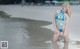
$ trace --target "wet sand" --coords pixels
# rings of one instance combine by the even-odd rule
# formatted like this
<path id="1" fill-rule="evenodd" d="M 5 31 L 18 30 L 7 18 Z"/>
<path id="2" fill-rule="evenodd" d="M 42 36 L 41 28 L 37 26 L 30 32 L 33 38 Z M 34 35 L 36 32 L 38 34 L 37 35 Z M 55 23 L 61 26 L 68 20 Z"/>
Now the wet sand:
<path id="1" fill-rule="evenodd" d="M 70 31 L 69 36 L 70 40 L 69 44 L 63 44 L 63 42 L 59 42 L 59 43 L 58 45 L 52 42 L 53 35 L 54 31 L 52 24 L 53 16 L 52 18 L 54 11 L 54 9 L 52 12 L 53 7 L 56 11 L 56 9 L 59 9 L 59 7 L 54 7 L 50 6 L 46 7 L 47 6 L 43 7 L 36 7 L 38 6 L 31 8 L 33 6 L 27 7 L 23 7 L 23 8 L 19 6 L 18 7 L 13 5 L 14 6 L 10 5 L 1 5 L 0 10 L 1 10 L 0 15 L 0 41 L 8 41 L 9 43 L 9 48 L 7 49 L 56 49 L 54 48 L 59 49 L 64 49 L 62 48 L 67 49 L 80 49 L 80 41 L 79 37 L 80 39 L 79 33 L 80 35 L 79 30 L 80 26 L 79 23 L 80 25 L 79 18 L 79 8 L 74 8 L 78 6 L 72 6 L 73 15 L 71 16 L 73 16 L 70 21 L 69 24 L 69 33 Z M 10 8 L 13 7 L 15 8 Z M 39 11 L 34 11 L 37 10 Z M 32 16 L 31 14 L 32 12 Z M 18 9 L 19 8 L 21 9 Z M 57 48 L 58 47 L 60 48 Z"/>

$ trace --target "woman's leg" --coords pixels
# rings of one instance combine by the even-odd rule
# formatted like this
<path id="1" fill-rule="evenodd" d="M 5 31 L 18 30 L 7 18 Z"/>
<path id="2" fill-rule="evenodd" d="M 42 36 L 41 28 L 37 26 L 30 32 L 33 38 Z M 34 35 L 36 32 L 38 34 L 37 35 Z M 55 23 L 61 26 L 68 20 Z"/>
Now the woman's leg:
<path id="1" fill-rule="evenodd" d="M 67 43 L 68 43 L 69 38 L 68 37 L 68 29 L 66 28 L 63 35 L 64 39 L 64 42 Z"/>
<path id="2" fill-rule="evenodd" d="M 57 30 L 55 30 L 53 34 L 53 42 L 56 43 L 58 41 L 59 37 L 59 31 Z"/>
<path id="3" fill-rule="evenodd" d="M 54 49 L 59 49 L 59 45 L 57 43 L 53 43 L 53 45 Z"/>
<path id="4" fill-rule="evenodd" d="M 68 43 L 64 43 L 64 45 L 63 49 L 68 49 Z"/>

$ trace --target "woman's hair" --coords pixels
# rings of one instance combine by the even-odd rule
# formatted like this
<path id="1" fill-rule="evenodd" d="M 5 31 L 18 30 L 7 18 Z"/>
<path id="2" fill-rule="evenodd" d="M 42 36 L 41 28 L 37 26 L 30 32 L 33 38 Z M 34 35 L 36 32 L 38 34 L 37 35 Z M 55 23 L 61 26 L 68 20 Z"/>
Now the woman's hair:
<path id="1" fill-rule="evenodd" d="M 67 10 L 66 13 L 67 13 L 69 17 L 71 17 L 71 13 L 70 6 L 67 2 L 66 5 L 64 2 L 63 7 L 64 5 Z"/>

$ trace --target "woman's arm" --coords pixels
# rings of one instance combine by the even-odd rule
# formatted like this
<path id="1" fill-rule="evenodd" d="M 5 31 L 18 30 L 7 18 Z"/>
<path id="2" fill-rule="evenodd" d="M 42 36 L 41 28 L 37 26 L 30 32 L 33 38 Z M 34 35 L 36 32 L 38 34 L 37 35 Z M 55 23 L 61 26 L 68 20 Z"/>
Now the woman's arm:
<path id="1" fill-rule="evenodd" d="M 53 20 L 55 30 L 56 28 L 56 22 L 55 18 L 56 14 L 55 13 Z"/>
<path id="2" fill-rule="evenodd" d="M 56 11 L 53 18 L 53 23 L 54 29 L 57 29 L 56 24 L 55 16 L 61 11 L 57 10 Z"/>
<path id="3" fill-rule="evenodd" d="M 69 17 L 66 13 L 65 15 L 66 19 L 65 27 L 65 31 L 68 31 L 68 21 Z"/>

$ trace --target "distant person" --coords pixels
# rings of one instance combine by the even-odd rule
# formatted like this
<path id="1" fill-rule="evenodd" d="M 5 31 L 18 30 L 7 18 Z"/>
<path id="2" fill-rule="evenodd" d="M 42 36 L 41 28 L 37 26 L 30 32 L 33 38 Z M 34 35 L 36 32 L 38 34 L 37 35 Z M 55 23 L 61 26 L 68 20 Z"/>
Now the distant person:
<path id="1" fill-rule="evenodd" d="M 68 38 L 68 20 L 71 16 L 71 14 L 70 5 L 67 3 L 66 3 L 62 5 L 62 9 L 61 10 L 57 10 L 55 13 L 54 20 L 53 19 L 54 28 L 53 41 L 53 42 L 57 42 L 59 39 L 60 35 L 64 37 L 64 42 L 67 43 L 69 39 Z"/>

